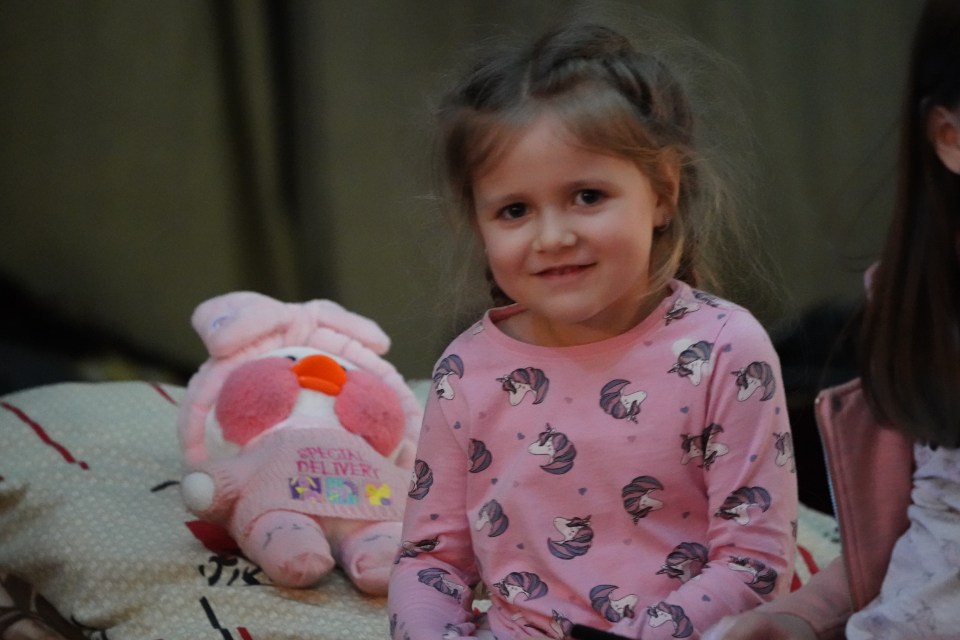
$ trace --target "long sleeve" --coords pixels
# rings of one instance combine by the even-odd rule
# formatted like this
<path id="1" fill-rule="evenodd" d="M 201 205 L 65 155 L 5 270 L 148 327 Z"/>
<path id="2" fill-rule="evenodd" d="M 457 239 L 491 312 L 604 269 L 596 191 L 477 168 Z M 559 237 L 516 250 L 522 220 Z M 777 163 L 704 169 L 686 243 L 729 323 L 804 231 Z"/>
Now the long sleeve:
<path id="1" fill-rule="evenodd" d="M 684 582 L 659 601 L 647 603 L 645 625 L 641 628 L 636 619 L 623 621 L 615 628 L 628 637 L 665 638 L 688 632 L 693 638 L 725 615 L 749 609 L 788 592 L 794 567 L 797 491 L 790 432 L 778 358 L 765 332 L 754 319 L 743 313 L 735 313 L 712 342 L 710 370 L 701 382 L 709 385 L 703 433 L 691 450 L 688 465 L 697 464 L 701 467 L 709 514 L 706 539 L 693 541 L 706 547 L 706 562 L 700 574 Z M 682 558 L 687 549 L 677 548 L 676 556 Z"/>
<path id="2" fill-rule="evenodd" d="M 844 628 L 852 610 L 847 577 L 842 557 L 837 557 L 825 568 L 813 576 L 809 582 L 800 589 L 763 605 L 760 610 L 767 613 L 776 613 L 793 615 L 802 619 L 810 625 L 819 640 L 838 640 L 844 637 Z"/>
<path id="3" fill-rule="evenodd" d="M 471 620 L 472 588 L 479 580 L 474 564 L 465 504 L 467 459 L 466 453 L 452 436 L 454 425 L 448 424 L 440 403 L 447 402 L 434 393 L 428 398 L 404 518 L 402 549 L 391 577 L 388 602 L 392 637 L 396 640 L 468 636 L 473 630 Z"/>

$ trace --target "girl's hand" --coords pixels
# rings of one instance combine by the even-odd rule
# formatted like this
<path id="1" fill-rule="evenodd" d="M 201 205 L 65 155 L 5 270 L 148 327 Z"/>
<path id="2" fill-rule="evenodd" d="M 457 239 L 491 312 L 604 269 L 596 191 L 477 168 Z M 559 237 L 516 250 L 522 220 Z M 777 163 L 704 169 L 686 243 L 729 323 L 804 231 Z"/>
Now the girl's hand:
<path id="1" fill-rule="evenodd" d="M 775 613 L 765 613 L 753 610 L 734 616 L 725 617 L 701 636 L 702 640 L 816 640 L 816 636 L 810 626 L 799 617 L 787 614 Z"/>

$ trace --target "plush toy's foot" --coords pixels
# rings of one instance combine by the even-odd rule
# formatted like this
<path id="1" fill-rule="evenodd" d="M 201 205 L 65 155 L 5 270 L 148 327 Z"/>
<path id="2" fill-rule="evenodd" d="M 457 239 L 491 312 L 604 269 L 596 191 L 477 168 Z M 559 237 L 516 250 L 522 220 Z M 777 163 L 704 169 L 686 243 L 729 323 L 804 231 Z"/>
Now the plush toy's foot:
<path id="1" fill-rule="evenodd" d="M 266 513 L 254 522 L 244 547 L 244 552 L 278 585 L 299 588 L 311 586 L 325 576 L 335 565 L 329 544 L 323 531 L 312 518 L 295 512 L 280 511 Z"/>
<path id="2" fill-rule="evenodd" d="M 361 591 L 373 595 L 386 595 L 390 575 L 401 541 L 401 522 L 378 522 L 362 528 L 346 536 L 340 546 L 341 566 L 351 580 Z"/>

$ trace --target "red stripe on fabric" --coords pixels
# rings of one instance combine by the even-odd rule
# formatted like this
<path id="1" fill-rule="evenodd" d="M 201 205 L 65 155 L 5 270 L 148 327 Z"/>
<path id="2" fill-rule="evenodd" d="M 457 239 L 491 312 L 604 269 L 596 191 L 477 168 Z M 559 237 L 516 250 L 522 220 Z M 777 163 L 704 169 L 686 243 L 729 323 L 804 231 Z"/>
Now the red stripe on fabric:
<path id="1" fill-rule="evenodd" d="M 155 390 L 165 399 L 175 406 L 179 406 L 177 402 L 172 396 L 170 396 L 167 392 L 160 384 L 155 382 L 150 382 L 152 383 L 147 383 Z"/>
<path id="2" fill-rule="evenodd" d="M 249 633 L 245 627 L 238 627 L 237 630 L 243 640 L 254 640 L 252 635 Z"/>
<path id="3" fill-rule="evenodd" d="M 802 546 L 798 545 L 797 550 L 803 558 L 806 565 L 812 575 L 818 573 L 819 567 L 809 550 Z"/>
<path id="4" fill-rule="evenodd" d="M 71 453 L 62 445 L 50 438 L 42 426 L 33 420 L 24 412 L 18 408 L 5 402 L 0 402 L 0 406 L 16 415 L 19 419 L 32 428 L 35 433 L 44 443 L 58 451 L 65 461 L 72 464 L 77 464 L 81 469 L 88 470 L 89 466 L 86 462 L 75 459 Z"/>
<path id="5" fill-rule="evenodd" d="M 791 586 L 790 591 L 792 592 L 797 590 L 802 587 L 801 578 L 795 573 L 792 578 Z"/>

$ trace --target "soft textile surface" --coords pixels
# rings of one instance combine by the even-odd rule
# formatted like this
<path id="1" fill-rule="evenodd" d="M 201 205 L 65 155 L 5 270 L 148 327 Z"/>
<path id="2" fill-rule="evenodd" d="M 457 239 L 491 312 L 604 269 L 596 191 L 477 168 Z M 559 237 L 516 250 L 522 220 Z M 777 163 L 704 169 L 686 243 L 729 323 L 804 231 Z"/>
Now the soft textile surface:
<path id="1" fill-rule="evenodd" d="M 28 581 L 66 618 L 87 631 L 88 637 L 113 640 L 202 640 L 206 638 L 249 640 L 386 640 L 389 632 L 384 599 L 361 595 L 338 571 L 311 591 L 272 587 L 257 567 L 232 553 L 232 543 L 217 530 L 198 522 L 181 504 L 178 487 L 180 456 L 176 436 L 177 405 L 183 389 L 138 382 L 115 383 L 71 383 L 31 389 L 0 398 L 0 574 L 13 574 Z M 797 559 L 798 576 L 804 579 L 839 553 L 834 519 L 802 508 L 798 531 L 801 552 Z M 413 387 L 421 399 L 430 383 Z"/>
<path id="2" fill-rule="evenodd" d="M 0 400 L 0 570 L 27 578 L 64 616 L 92 629 L 105 630 L 109 640 L 161 638 L 165 640 L 221 638 L 270 640 L 315 638 L 326 640 L 384 640 L 389 635 L 384 599 L 363 596 L 337 571 L 316 590 L 296 590 L 256 585 L 265 579 L 256 566 L 229 554 L 229 542 L 206 536 L 181 503 L 177 483 L 181 463 L 176 437 L 176 404 L 182 389 L 141 383 L 61 384 L 20 392 Z"/>

